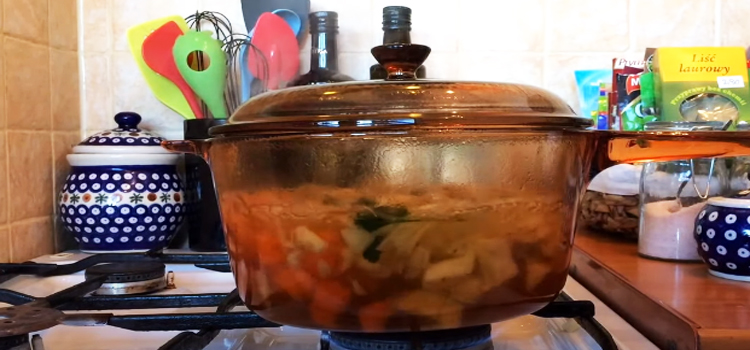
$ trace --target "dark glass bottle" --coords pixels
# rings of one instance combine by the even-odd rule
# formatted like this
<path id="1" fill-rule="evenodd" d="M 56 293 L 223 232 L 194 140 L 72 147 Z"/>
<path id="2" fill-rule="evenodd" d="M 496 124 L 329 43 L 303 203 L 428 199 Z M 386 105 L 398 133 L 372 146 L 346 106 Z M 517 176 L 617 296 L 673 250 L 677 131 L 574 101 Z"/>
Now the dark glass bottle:
<path id="1" fill-rule="evenodd" d="M 341 82 L 354 80 L 354 79 L 339 72 L 338 61 L 337 35 L 338 33 L 338 16 L 336 12 L 328 11 L 322 11 L 320 12 L 314 12 L 309 14 L 309 23 L 310 33 L 312 38 L 310 71 L 294 80 L 289 86 L 295 86 L 321 84 Z"/>
<path id="2" fill-rule="evenodd" d="M 411 27 L 411 8 L 400 6 L 388 6 L 383 9 L 383 45 L 400 44 L 411 44 L 411 39 L 410 35 Z M 376 64 L 370 67 L 370 79 L 375 80 L 381 80 L 387 78 L 387 72 L 380 64 Z M 426 70 L 425 66 L 420 66 L 416 72 L 416 77 L 421 79 L 426 77 Z"/>

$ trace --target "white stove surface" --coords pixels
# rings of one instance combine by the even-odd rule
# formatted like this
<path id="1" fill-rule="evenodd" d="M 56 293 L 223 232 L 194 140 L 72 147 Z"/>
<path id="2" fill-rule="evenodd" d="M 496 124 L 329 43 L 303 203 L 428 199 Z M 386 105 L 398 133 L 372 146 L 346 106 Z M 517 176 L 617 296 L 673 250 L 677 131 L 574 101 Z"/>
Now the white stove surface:
<path id="1" fill-rule="evenodd" d="M 469 350 L 572 350 L 601 349 L 591 337 L 572 320 L 556 319 L 543 319 L 531 316 L 526 316 L 493 325 L 493 347 Z M 181 332 L 136 332 L 108 326 L 96 327 L 78 327 L 61 325 L 40 332 L 46 350 L 155 350 Z M 205 349 L 212 350 L 319 350 L 320 331 L 286 327 L 271 329 L 250 329 L 222 331 Z M 657 347 L 573 279 L 569 277 L 564 290 L 573 300 L 590 300 L 595 304 L 597 321 L 611 334 L 620 350 L 658 350 Z M 158 293 L 166 294 L 227 293 L 236 288 L 231 274 L 214 272 L 189 265 L 168 265 L 167 271 L 174 271 L 176 288 Z M 41 278 L 26 276 L 20 276 L 0 285 L 4 289 L 8 289 L 38 297 L 43 297 L 84 281 L 84 276 L 81 272 L 71 275 Z M 109 311 L 115 314 L 138 314 L 204 312 L 213 312 L 216 308 L 182 308 L 174 309 L 119 310 Z M 35 262 L 64 264 L 76 261 L 88 255 L 73 252 L 40 257 Z M 0 307 L 10 306 L 0 303 Z"/>

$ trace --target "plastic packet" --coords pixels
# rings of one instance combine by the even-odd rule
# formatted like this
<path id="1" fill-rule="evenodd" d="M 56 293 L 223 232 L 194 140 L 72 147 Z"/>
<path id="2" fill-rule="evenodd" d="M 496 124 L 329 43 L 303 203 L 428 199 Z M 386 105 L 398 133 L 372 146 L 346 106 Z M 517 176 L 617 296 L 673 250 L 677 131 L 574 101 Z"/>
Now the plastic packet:
<path id="1" fill-rule="evenodd" d="M 577 70 L 575 72 L 579 101 L 581 115 L 587 117 L 592 118 L 593 121 L 596 121 L 599 114 L 600 83 L 606 83 L 610 78 L 613 71 L 606 69 L 602 70 Z"/>

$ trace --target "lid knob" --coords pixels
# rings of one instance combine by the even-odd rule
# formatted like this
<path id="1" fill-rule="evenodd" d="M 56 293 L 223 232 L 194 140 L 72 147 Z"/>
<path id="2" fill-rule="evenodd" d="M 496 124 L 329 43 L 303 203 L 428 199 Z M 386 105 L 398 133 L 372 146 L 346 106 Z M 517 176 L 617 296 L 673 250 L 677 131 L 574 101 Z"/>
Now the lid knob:
<path id="1" fill-rule="evenodd" d="M 136 129 L 138 125 L 142 119 L 140 115 L 134 112 L 120 112 L 115 115 L 114 119 L 117 124 L 119 129 L 126 129 L 124 130 L 132 129 Z"/>
<path id="2" fill-rule="evenodd" d="M 396 43 L 378 46 L 371 49 L 371 53 L 378 62 L 386 71 L 388 75 L 386 80 L 416 80 L 416 70 L 422 65 L 429 55 L 431 50 L 428 46 L 415 44 Z"/>

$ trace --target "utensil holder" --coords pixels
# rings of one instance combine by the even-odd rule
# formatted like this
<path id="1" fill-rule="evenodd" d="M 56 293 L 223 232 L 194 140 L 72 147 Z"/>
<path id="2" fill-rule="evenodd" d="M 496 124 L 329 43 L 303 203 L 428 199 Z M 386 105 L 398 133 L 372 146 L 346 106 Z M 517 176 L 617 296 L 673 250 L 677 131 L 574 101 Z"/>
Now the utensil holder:
<path id="1" fill-rule="evenodd" d="M 186 154 L 185 159 L 186 189 L 186 196 L 188 227 L 188 242 L 190 250 L 205 252 L 223 252 L 227 250 L 224 234 L 223 226 L 220 215 L 211 170 L 204 159 L 196 155 Z M 225 124 L 227 119 L 193 119 L 184 121 L 184 140 L 201 140 L 210 138 L 207 131 L 212 127 Z"/>

